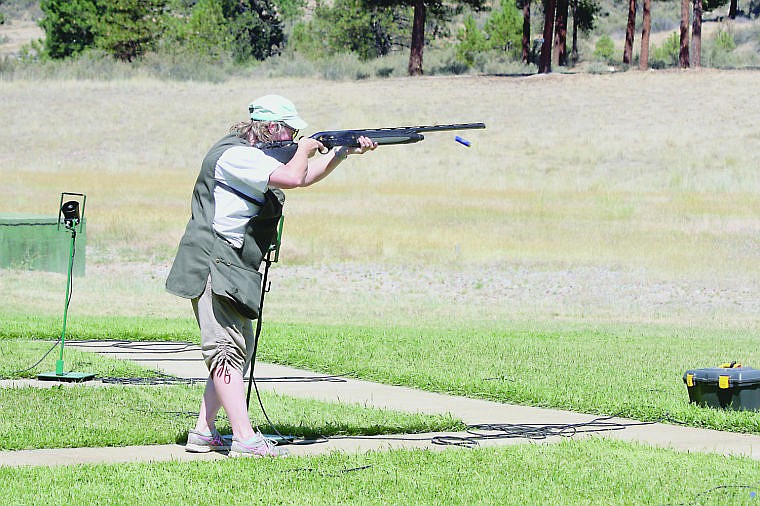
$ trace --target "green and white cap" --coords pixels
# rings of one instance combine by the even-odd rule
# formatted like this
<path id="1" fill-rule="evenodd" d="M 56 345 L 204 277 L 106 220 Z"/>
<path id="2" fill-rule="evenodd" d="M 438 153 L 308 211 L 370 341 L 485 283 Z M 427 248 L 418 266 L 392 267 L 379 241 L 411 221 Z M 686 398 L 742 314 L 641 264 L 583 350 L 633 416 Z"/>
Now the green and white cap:
<path id="1" fill-rule="evenodd" d="M 294 104 L 290 100 L 278 95 L 266 95 L 255 100 L 249 104 L 249 108 L 250 118 L 255 121 L 262 121 L 281 122 L 296 130 L 304 130 L 308 125 L 298 114 Z"/>

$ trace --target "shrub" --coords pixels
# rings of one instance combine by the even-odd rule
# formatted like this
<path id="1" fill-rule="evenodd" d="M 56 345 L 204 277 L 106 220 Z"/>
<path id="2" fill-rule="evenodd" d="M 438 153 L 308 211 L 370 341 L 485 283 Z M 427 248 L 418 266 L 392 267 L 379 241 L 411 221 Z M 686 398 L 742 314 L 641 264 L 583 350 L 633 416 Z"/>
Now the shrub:
<path id="1" fill-rule="evenodd" d="M 490 48 L 517 55 L 517 51 L 521 50 L 522 34 L 522 13 L 517 9 L 515 0 L 500 0 L 500 10 L 494 11 L 485 23 L 484 30 L 488 36 L 488 40 Z"/>
<path id="2" fill-rule="evenodd" d="M 201 59 L 218 57 L 222 52 L 226 52 L 230 46 L 230 38 L 227 32 L 227 28 L 221 4 L 214 0 L 199 0 L 193 7 L 188 17 L 175 24 L 167 36 L 173 38 L 176 43 L 184 48 L 187 53 L 195 54 Z"/>
<path id="3" fill-rule="evenodd" d="M 469 14 L 464 21 L 464 27 L 456 34 L 459 41 L 456 54 L 458 62 L 463 63 L 469 67 L 476 65 L 476 60 L 482 61 L 482 54 L 493 51 L 498 59 L 505 54 L 511 59 L 517 59 L 521 49 L 522 29 L 522 17 L 520 12 L 517 8 L 514 0 L 500 0 L 500 9 L 493 12 L 486 21 L 483 30 L 479 29 L 473 16 Z"/>
<path id="4" fill-rule="evenodd" d="M 760 61 L 760 56 L 754 48 L 749 48 L 739 49 L 732 33 L 725 29 L 720 29 L 712 40 L 708 41 L 702 54 L 704 65 L 717 68 L 729 68 L 756 67 Z"/>
<path id="5" fill-rule="evenodd" d="M 226 35 L 232 39 L 231 46 L 232 56 L 236 62 L 240 63 L 252 60 L 262 61 L 271 56 L 280 52 L 284 42 L 284 35 L 281 23 L 270 0 L 251 0 L 247 2 L 236 2 L 237 7 L 225 11 L 225 17 L 228 22 L 228 31 Z"/>
<path id="6" fill-rule="evenodd" d="M 714 40 L 714 46 L 716 50 L 720 51 L 729 52 L 733 51 L 736 47 L 736 43 L 733 36 L 726 30 L 721 29 L 717 33 Z"/>
<path id="7" fill-rule="evenodd" d="M 489 45 L 484 32 L 477 28 L 475 20 L 471 14 L 464 21 L 464 28 L 460 29 L 457 36 L 459 43 L 456 47 L 456 56 L 458 61 L 470 66 L 474 64 L 475 58 L 478 53 L 483 52 L 489 49 Z"/>
<path id="8" fill-rule="evenodd" d="M 449 45 L 449 47 L 430 49 L 425 52 L 425 59 L 426 73 L 429 75 L 455 75 L 464 74 L 469 71 L 470 66 L 460 60 L 457 54 L 458 49 Z"/>
<path id="9" fill-rule="evenodd" d="M 597 60 L 609 63 L 614 59 L 615 49 L 614 43 L 610 36 L 604 33 L 597 41 L 595 45 L 595 49 L 593 55 Z"/>
<path id="10" fill-rule="evenodd" d="M 661 68 L 678 65 L 680 49 L 680 36 L 678 32 L 673 32 L 663 43 L 661 46 L 654 47 L 650 55 L 649 63 L 652 68 Z"/>
<path id="11" fill-rule="evenodd" d="M 235 73 L 231 56 L 225 56 L 215 60 L 211 60 L 207 56 L 192 52 L 184 48 L 180 47 L 172 50 L 166 49 L 146 55 L 132 66 L 140 72 L 162 80 L 183 81 L 222 82 Z"/>

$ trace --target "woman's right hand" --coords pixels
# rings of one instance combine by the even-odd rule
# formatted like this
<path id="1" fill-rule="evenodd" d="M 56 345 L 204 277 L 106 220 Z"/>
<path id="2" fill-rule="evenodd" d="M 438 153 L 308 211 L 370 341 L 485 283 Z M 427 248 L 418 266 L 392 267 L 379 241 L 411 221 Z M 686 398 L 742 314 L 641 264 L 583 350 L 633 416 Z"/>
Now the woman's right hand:
<path id="1" fill-rule="evenodd" d="M 308 158 L 311 158 L 318 151 L 322 153 L 325 149 L 324 145 L 319 141 L 315 139 L 308 137 L 304 137 L 299 139 L 297 143 L 297 152 L 305 153 Z"/>

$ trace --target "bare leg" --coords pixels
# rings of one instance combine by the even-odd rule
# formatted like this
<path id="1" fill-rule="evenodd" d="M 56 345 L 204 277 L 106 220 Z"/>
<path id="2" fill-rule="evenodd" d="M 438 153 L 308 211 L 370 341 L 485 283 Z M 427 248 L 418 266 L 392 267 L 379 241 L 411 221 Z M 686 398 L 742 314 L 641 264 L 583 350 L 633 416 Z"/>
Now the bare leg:
<path id="1" fill-rule="evenodd" d="M 215 431 L 215 421 L 220 409 L 224 409 L 230 422 L 234 435 L 237 439 L 247 441 L 255 435 L 251 424 L 245 399 L 245 389 L 242 371 L 228 362 L 235 348 L 247 353 L 253 344 L 253 333 L 251 321 L 239 314 L 231 302 L 224 297 L 212 294 L 210 277 L 203 294 L 198 298 L 192 300 L 193 309 L 201 331 L 201 346 L 206 363 L 212 368 L 207 381 L 196 424 L 195 430 L 206 433 Z M 228 338 L 217 342 L 223 335 Z M 239 365 L 245 368 L 245 362 Z"/>
<path id="2" fill-rule="evenodd" d="M 215 422 L 218 412 L 222 406 L 215 388 L 212 376 L 210 375 L 206 382 L 205 390 L 200 407 L 198 419 L 196 423 L 195 430 L 200 432 L 207 433 L 216 431 Z"/>
<path id="3" fill-rule="evenodd" d="M 225 366 L 224 369 L 214 370 L 207 382 L 197 424 L 196 430 L 207 432 L 214 430 L 214 422 L 219 409 L 223 407 L 229 419 L 233 434 L 238 440 L 247 441 L 253 438 L 255 434 L 251 424 L 245 399 L 245 389 L 242 373 L 236 369 Z"/>

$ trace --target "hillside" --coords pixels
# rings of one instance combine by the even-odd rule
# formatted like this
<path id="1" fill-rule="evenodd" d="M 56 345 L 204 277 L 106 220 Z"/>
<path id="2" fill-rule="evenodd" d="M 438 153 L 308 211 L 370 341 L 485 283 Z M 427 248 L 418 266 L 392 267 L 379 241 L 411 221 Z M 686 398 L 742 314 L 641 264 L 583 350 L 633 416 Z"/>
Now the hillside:
<path id="1" fill-rule="evenodd" d="M 6 22 L 0 26 L 0 58 L 18 55 L 23 45 L 35 40 L 44 38 L 44 33 L 37 23 L 42 14 L 39 7 L 39 1 L 31 0 L 6 0 L 0 7 L 0 12 L 5 15 Z M 710 12 L 706 12 L 703 17 L 703 43 L 709 43 L 720 30 L 728 31 L 737 42 L 737 53 L 756 53 L 760 59 L 760 18 L 751 19 L 745 15 L 731 21 L 724 18 L 728 7 L 724 6 Z M 581 55 L 590 55 L 593 51 L 593 44 L 600 34 L 610 34 L 620 52 L 624 44 L 626 19 L 627 15 L 624 2 L 612 0 L 601 0 L 602 8 L 593 33 L 588 38 L 580 37 Z M 651 48 L 662 45 L 665 40 L 679 28 L 680 8 L 677 2 L 656 2 L 652 3 L 652 25 Z M 533 37 L 539 37 L 543 19 L 540 2 L 534 2 L 532 13 Z M 639 4 L 634 54 L 638 54 L 640 43 L 641 6 Z M 743 7 L 749 8 L 740 1 L 740 13 Z"/>

